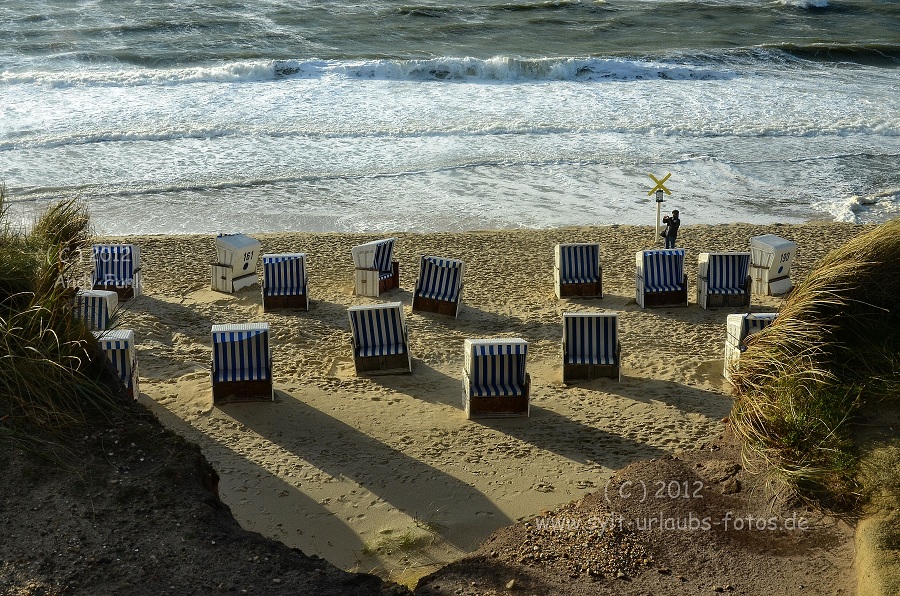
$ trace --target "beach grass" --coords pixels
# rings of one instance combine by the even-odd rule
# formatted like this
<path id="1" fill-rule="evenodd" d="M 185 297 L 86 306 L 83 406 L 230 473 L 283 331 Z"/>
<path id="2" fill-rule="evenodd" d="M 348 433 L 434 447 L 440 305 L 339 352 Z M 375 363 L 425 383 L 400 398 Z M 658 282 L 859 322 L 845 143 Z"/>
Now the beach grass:
<path id="1" fill-rule="evenodd" d="M 751 460 L 762 461 L 781 483 L 799 494 L 850 505 L 856 504 L 864 493 L 859 474 L 859 447 L 853 439 L 851 422 L 863 406 L 900 407 L 900 312 L 895 308 L 900 291 L 900 219 L 896 219 L 854 239 L 825 256 L 784 302 L 774 323 L 751 339 L 732 377 L 736 399 L 731 420 Z"/>
<path id="2" fill-rule="evenodd" d="M 90 220 L 83 205 L 75 199 L 52 203 L 36 220 L 30 231 L 18 230 L 9 223 L 7 190 L 0 185 L 0 415 L 6 428 L 34 427 L 60 434 L 84 423 L 88 412 L 107 412 L 114 403 L 110 390 L 101 382 L 105 368 L 95 340 L 83 322 L 73 315 L 74 289 L 67 283 L 77 263 L 77 255 L 91 245 Z"/>

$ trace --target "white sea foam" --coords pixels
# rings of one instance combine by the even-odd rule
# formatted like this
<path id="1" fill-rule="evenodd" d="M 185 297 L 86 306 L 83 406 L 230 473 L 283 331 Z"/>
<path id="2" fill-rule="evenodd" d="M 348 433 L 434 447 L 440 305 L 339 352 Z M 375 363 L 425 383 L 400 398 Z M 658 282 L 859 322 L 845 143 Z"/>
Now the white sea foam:
<path id="1" fill-rule="evenodd" d="M 895 193 L 850 212 L 848 198 L 883 193 L 886 172 L 900 159 L 900 101 L 890 91 L 900 83 L 900 71 L 865 67 L 841 68 L 824 65 L 727 67 L 721 56 L 715 67 L 635 60 L 567 59 L 469 59 L 321 61 L 247 61 L 202 68 L 79 67 L 63 71 L 2 74 L 1 88 L 18 99 L 0 107 L 0 175 L 22 207 L 77 193 L 88 201 L 102 233 L 169 232 L 212 232 L 244 221 L 248 230 L 421 230 L 651 222 L 654 206 L 646 196 L 649 174 L 673 173 L 671 200 L 692 223 L 797 221 L 827 213 L 860 221 L 878 220 L 900 202 Z"/>

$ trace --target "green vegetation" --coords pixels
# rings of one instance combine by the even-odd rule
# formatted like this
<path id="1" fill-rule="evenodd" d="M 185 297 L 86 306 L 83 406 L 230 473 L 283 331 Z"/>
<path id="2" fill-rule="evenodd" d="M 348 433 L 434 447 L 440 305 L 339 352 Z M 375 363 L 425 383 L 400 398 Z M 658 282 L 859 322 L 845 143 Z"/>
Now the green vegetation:
<path id="1" fill-rule="evenodd" d="M 786 299 L 774 324 L 752 337 L 732 376 L 736 399 L 731 420 L 750 460 L 760 458 L 778 479 L 801 494 L 831 500 L 853 506 L 862 493 L 859 478 L 859 450 L 854 441 L 850 422 L 861 408 L 900 408 L 900 219 L 895 219 L 847 243 L 826 256 Z"/>
<path id="2" fill-rule="evenodd" d="M 61 434 L 84 423 L 88 413 L 108 412 L 114 401 L 111 391 L 102 383 L 107 369 L 95 339 L 82 321 L 73 316 L 74 290 L 69 283 L 73 276 L 80 251 L 91 248 L 90 222 L 85 207 L 75 199 L 54 203 L 40 215 L 28 233 L 15 229 L 9 219 L 9 205 L 5 187 L 0 184 L 0 420 L 6 435 L 16 429 L 30 427 Z"/>

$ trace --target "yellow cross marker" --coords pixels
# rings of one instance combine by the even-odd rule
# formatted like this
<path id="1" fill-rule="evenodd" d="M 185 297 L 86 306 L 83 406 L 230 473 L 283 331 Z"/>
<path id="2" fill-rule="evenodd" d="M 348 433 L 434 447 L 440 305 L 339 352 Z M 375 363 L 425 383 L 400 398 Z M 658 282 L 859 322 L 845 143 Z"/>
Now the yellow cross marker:
<path id="1" fill-rule="evenodd" d="M 649 193 L 648 191 L 648 196 L 652 196 L 657 190 L 663 190 L 666 194 L 671 195 L 671 192 L 663 185 L 670 177 L 672 173 L 667 173 L 661 180 L 656 178 L 653 174 L 649 174 L 649 177 L 652 178 L 656 185 Z"/>

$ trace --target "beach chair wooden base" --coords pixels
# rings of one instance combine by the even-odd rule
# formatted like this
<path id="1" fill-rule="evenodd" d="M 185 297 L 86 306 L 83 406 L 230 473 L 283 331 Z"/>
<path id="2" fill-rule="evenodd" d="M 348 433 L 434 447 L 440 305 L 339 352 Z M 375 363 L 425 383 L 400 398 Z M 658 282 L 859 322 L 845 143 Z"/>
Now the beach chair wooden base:
<path id="1" fill-rule="evenodd" d="M 578 381 L 588 381 L 600 378 L 608 378 L 621 380 L 620 369 L 620 365 L 582 364 L 563 364 L 563 383 L 568 384 Z"/>
<path id="2" fill-rule="evenodd" d="M 529 414 L 529 396 L 526 394 L 514 396 L 470 397 L 467 415 L 467 419 L 480 418 L 513 417 L 527 417 Z"/>
<path id="3" fill-rule="evenodd" d="M 458 312 L 458 302 L 447 301 L 424 297 L 419 295 L 414 295 L 412 305 L 412 311 L 418 311 L 433 312 L 439 314 L 454 317 L 456 317 Z"/>
<path id="4" fill-rule="evenodd" d="M 602 285 L 602 269 L 600 269 L 597 282 L 585 283 L 577 283 L 567 284 L 559 282 L 558 287 L 558 298 L 572 297 L 595 298 L 603 298 Z"/>
<path id="5" fill-rule="evenodd" d="M 687 286 L 681 290 L 661 292 L 644 293 L 644 308 L 655 308 L 677 306 L 688 306 L 688 297 Z"/>
<path id="6" fill-rule="evenodd" d="M 355 365 L 357 374 L 373 375 L 390 374 L 403 374 L 411 372 L 411 368 L 410 357 L 408 353 L 378 356 L 355 357 Z"/>
<path id="7" fill-rule="evenodd" d="M 307 294 L 302 295 L 263 296 L 263 305 L 264 311 L 275 309 L 296 309 L 309 310 Z"/>
<path id="8" fill-rule="evenodd" d="M 708 293 L 705 297 L 705 308 L 736 307 L 749 307 L 751 303 L 751 292 L 752 278 L 748 276 L 743 292 L 739 294 L 728 294 Z M 700 287 L 698 284 L 698 292 L 697 301 L 699 305 L 703 306 L 704 302 L 702 296 L 700 296 Z"/>
<path id="9" fill-rule="evenodd" d="M 129 300 L 135 296 L 134 290 L 134 286 L 131 285 L 127 286 L 121 286 L 101 284 L 94 284 L 92 287 L 93 290 L 97 290 L 112 291 L 116 293 L 119 301 Z"/>
<path id="10" fill-rule="evenodd" d="M 602 298 L 602 282 L 597 282 L 593 283 L 573 284 L 560 284 L 559 289 L 559 298 L 573 297 L 594 298 Z"/>
<path id="11" fill-rule="evenodd" d="M 395 260 L 392 263 L 392 276 L 379 280 L 379 293 L 385 292 L 394 289 L 399 288 L 399 262 Z"/>
<path id="12" fill-rule="evenodd" d="M 706 297 L 706 308 L 733 307 L 750 307 L 751 299 L 749 292 L 744 294 L 708 294 Z M 701 301 L 698 298 L 698 303 Z"/>
<path id="13" fill-rule="evenodd" d="M 530 375 L 526 374 L 525 384 L 522 388 L 522 394 L 510 396 L 468 396 L 466 403 L 466 413 L 468 419 L 479 418 L 513 417 L 528 417 L 530 413 L 529 401 L 530 391 Z"/>
<path id="14" fill-rule="evenodd" d="M 241 381 L 213 382 L 212 386 L 213 398 L 213 406 L 218 405 L 235 402 L 266 401 L 274 401 L 274 389 L 272 380 L 257 380 L 253 381 Z"/>

